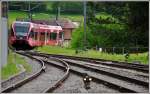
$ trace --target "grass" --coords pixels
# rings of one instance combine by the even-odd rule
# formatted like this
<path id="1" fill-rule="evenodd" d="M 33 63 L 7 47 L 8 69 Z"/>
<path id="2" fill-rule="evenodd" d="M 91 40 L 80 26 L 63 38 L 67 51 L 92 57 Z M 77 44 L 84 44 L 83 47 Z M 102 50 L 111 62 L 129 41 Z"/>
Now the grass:
<path id="1" fill-rule="evenodd" d="M 20 72 L 20 70 L 17 66 L 17 64 L 20 64 L 24 66 L 24 68 L 28 71 L 26 72 L 30 72 L 31 71 L 31 67 L 27 62 L 26 64 L 25 60 L 18 55 L 16 55 L 16 58 L 13 52 L 12 54 L 11 50 L 8 56 L 8 62 L 6 66 L 2 67 L 1 74 L 1 78 L 2 80 L 7 79 L 11 76 L 16 74 Z"/>
<path id="2" fill-rule="evenodd" d="M 38 47 L 37 50 L 40 51 L 47 53 L 53 54 L 57 54 L 68 55 L 75 55 L 75 50 L 69 48 L 67 49 L 68 48 L 63 48 L 56 46 L 52 47 L 54 46 L 44 46 L 42 47 Z"/>
<path id="3" fill-rule="evenodd" d="M 63 48 L 59 47 L 55 46 L 57 47 L 47 46 L 42 46 L 44 47 L 39 47 L 37 50 L 45 53 L 54 54 L 66 55 L 75 56 L 85 57 L 96 58 L 108 60 L 124 61 L 125 61 L 125 59 L 124 55 L 118 54 L 110 54 L 96 51 L 92 50 L 87 50 L 89 51 L 78 53 L 80 54 L 75 54 L 75 50 L 70 48 Z M 144 53 L 139 53 L 138 55 L 136 54 L 130 54 L 128 61 L 128 62 L 139 61 L 143 64 L 148 64 L 148 56 L 147 58 L 148 52 Z"/>
<path id="4" fill-rule="evenodd" d="M 8 62 L 6 66 L 2 67 L 1 74 L 1 79 L 3 80 L 9 78 L 10 76 L 15 74 L 19 72 L 20 71 L 17 67 L 15 63 L 12 61 L 14 61 L 14 57 L 12 53 L 8 55 Z"/>
<path id="5" fill-rule="evenodd" d="M 31 72 L 32 69 L 30 65 L 25 61 L 24 57 L 21 57 L 21 56 L 17 54 L 16 57 L 16 63 L 19 64 L 23 65 L 27 72 Z"/>

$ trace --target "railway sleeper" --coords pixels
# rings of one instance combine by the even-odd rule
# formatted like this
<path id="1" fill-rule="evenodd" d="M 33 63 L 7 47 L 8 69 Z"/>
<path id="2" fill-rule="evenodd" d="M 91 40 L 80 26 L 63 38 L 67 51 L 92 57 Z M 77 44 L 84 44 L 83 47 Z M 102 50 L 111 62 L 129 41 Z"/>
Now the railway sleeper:
<path id="1" fill-rule="evenodd" d="M 100 79 L 94 76 L 90 76 L 92 75 L 89 76 L 94 80 L 91 81 L 97 82 L 101 84 L 107 83 L 110 88 L 116 89 L 120 91 L 120 92 L 131 93 L 136 93 L 141 91 L 137 91 L 131 88 L 121 86 L 115 83 L 112 83 L 107 81 L 103 79 Z M 70 69 L 70 73 L 71 72 L 83 77 L 84 73 L 82 73 L 79 71 L 72 69 Z M 47 61 L 44 62 L 51 63 L 52 64 L 53 63 L 53 65 L 63 67 L 61 68 L 66 68 L 64 66 L 60 65 L 55 63 L 55 65 L 53 62 Z"/>

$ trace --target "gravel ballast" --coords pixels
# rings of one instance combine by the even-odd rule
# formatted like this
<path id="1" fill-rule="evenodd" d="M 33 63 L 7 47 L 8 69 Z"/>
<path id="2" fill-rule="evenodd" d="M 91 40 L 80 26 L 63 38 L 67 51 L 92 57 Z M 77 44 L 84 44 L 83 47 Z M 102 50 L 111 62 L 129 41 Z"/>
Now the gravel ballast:
<path id="1" fill-rule="evenodd" d="M 42 73 L 42 74 L 33 80 L 16 89 L 11 92 L 14 93 L 38 93 L 42 92 L 47 88 L 51 86 L 51 84 L 55 83 L 55 82 L 61 78 L 64 73 L 63 71 L 59 69 L 49 65 L 46 65 L 47 69 L 46 67 L 46 72 Z"/>

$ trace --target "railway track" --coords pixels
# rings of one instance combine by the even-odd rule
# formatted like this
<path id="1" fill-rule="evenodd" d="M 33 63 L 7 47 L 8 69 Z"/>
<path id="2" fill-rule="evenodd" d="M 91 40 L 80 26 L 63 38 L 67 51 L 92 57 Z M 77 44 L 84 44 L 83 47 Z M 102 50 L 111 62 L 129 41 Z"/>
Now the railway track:
<path id="1" fill-rule="evenodd" d="M 107 72 L 112 74 L 117 77 L 120 76 L 126 77 L 126 80 L 130 80 L 130 78 L 134 80 L 140 80 L 147 83 L 149 82 L 149 75 L 145 73 L 133 71 L 129 70 L 130 69 L 115 68 L 110 67 L 96 64 L 92 64 L 87 62 L 84 62 L 76 60 L 66 59 L 62 59 L 65 61 L 69 63 L 70 64 L 74 63 L 77 67 L 79 65 L 85 67 L 85 69 L 87 65 L 87 69 L 89 67 L 95 70 L 95 71 L 99 71 L 99 73 L 102 72 L 103 73 Z"/>
<path id="2" fill-rule="evenodd" d="M 108 72 L 94 68 L 84 65 L 71 62 L 67 61 L 66 61 L 70 66 L 71 70 L 70 68 L 70 71 L 79 74 L 77 75 L 81 75 L 86 72 L 86 73 L 90 74 L 90 75 L 94 80 L 95 81 L 103 83 L 108 86 L 110 87 L 110 86 L 118 90 L 118 88 L 120 92 L 139 92 L 143 93 L 148 92 L 148 87 L 149 83 L 144 81 L 139 80 L 130 78 L 125 76 L 118 75 L 110 72 Z M 42 59 L 46 62 L 47 62 L 48 57 L 50 60 L 51 56 L 52 55 L 47 56 L 49 55 L 42 55 L 45 58 L 47 58 L 47 59 L 44 60 L 44 59 Z M 40 55 L 42 54 L 35 54 L 38 56 L 42 56 Z M 59 63 L 55 62 L 56 63 L 52 62 L 55 64 L 57 63 L 59 66 Z M 84 70 L 88 70 L 87 69 L 91 71 L 86 71 Z"/>
<path id="3" fill-rule="evenodd" d="M 105 80 L 100 79 L 94 76 L 89 75 L 92 77 L 93 81 L 97 83 L 102 84 L 105 86 L 107 86 L 108 89 L 112 89 L 119 92 L 133 92 L 131 93 L 136 92 L 136 91 L 131 90 L 117 85 L 112 83 Z M 70 72 L 79 76 L 83 78 L 85 72 L 76 70 L 77 69 L 72 69 L 71 67 Z M 53 64 L 59 66 L 63 68 L 64 67 L 60 64 L 55 62 L 54 64 L 54 61 L 49 62 L 49 61 L 46 60 L 45 62 Z"/>
<path id="4" fill-rule="evenodd" d="M 140 80 L 141 79 L 136 79 L 129 77 L 113 73 L 114 72 L 106 71 L 105 69 L 101 69 L 97 67 L 86 64 L 79 63 L 78 64 L 76 59 L 73 59 L 73 61 L 71 61 L 71 58 L 64 59 L 63 57 L 59 57 L 41 53 L 21 52 L 16 52 L 18 53 L 26 56 L 36 60 L 41 64 L 41 71 L 43 72 L 37 72 L 37 74 L 33 76 L 33 75 L 18 83 L 9 87 L 9 88 L 1 91 L 4 93 L 8 92 L 17 93 L 21 92 L 23 93 L 27 92 L 32 93 L 40 93 L 38 92 L 47 93 L 52 92 L 57 93 L 61 92 L 73 93 L 90 93 L 88 92 L 94 93 L 92 92 L 98 93 L 118 92 L 133 93 L 147 93 L 148 91 L 148 84 L 150 84 L 146 81 Z M 91 83 L 91 88 L 93 88 L 89 90 L 85 90 L 83 86 L 85 86 L 82 84 L 84 84 L 82 80 L 85 73 L 88 73 L 91 78 L 93 79 Z M 65 90 L 65 88 L 67 88 L 71 86 L 71 84 L 73 84 L 77 85 L 78 89 L 74 87 L 70 90 Z M 60 77 L 55 77 L 58 79 L 53 79 L 56 78 L 52 76 L 56 75 Z M 96 87 L 99 87 L 96 92 Z M 71 80 L 74 79 L 74 81 Z M 78 85 L 76 84 L 79 83 Z"/>
<path id="5" fill-rule="evenodd" d="M 115 74 L 111 72 L 108 72 L 94 68 L 87 66 L 77 64 L 79 65 L 75 64 L 77 63 L 72 64 L 74 63 L 68 65 L 71 65 L 71 69 L 77 70 L 81 70 L 80 71 L 85 73 L 85 72 L 94 77 L 97 78 L 110 82 L 121 87 L 126 88 L 132 90 L 136 92 L 147 92 L 149 83 L 144 81 L 133 79 L 128 77 Z M 70 63 L 69 61 L 68 63 Z"/>
<path id="6" fill-rule="evenodd" d="M 69 72 L 71 72 L 69 76 L 66 81 L 63 81 L 65 82 L 60 84 L 62 84 L 61 86 L 57 88 L 50 92 L 57 93 L 88 93 L 89 91 L 85 89 L 83 81 L 83 74 L 85 73 L 80 72 L 70 69 L 71 71 Z M 117 92 L 116 93 L 120 91 L 113 89 L 112 89 L 100 84 L 98 84 L 95 82 L 90 83 L 92 84 L 92 87 L 91 92 L 96 92 L 94 93 L 98 92 L 96 93 L 104 92 L 108 93 L 108 92 L 110 93 L 115 92 L 113 93 Z M 48 61 L 47 63 L 47 59 L 44 58 L 43 62 L 45 59 L 45 63 L 55 66 L 59 67 L 63 69 L 65 68 L 62 64 L 57 61 L 59 59 L 51 58 L 49 63 Z"/>
<path id="7" fill-rule="evenodd" d="M 57 61 L 61 62 L 61 64 L 62 64 L 66 67 L 61 69 L 66 70 L 65 74 L 63 75 L 61 79 L 60 79 L 55 83 L 51 86 L 53 87 L 50 87 L 44 90 L 43 93 L 46 93 L 51 92 L 60 86 L 63 82 L 64 81 L 68 78 L 69 74 L 69 71 L 70 69 L 68 64 L 62 60 L 61 59 L 53 58 L 54 59 Z M 58 67 L 60 66 L 54 65 L 57 67 Z M 60 68 L 61 68 L 62 67 L 60 67 Z M 57 73 L 57 75 L 58 75 L 58 74 Z M 51 76 L 52 76 L 52 75 L 51 74 Z"/>
<path id="8" fill-rule="evenodd" d="M 82 57 L 72 56 L 60 55 L 48 54 L 36 52 L 27 52 L 27 53 L 35 55 L 38 54 L 39 55 L 40 53 L 40 56 L 47 56 L 45 55 L 59 58 L 68 59 L 76 60 L 88 62 L 94 64 L 98 64 L 108 66 L 113 67 L 117 68 L 116 67 L 120 68 L 133 70 L 138 72 L 149 73 L 149 66 L 148 65 L 138 64 L 123 62 L 114 61 L 108 60 L 99 59 L 89 58 Z"/>
<path id="9" fill-rule="evenodd" d="M 41 64 L 41 68 L 35 73 L 32 75 L 30 75 L 30 76 L 15 84 L 8 87 L 3 90 L 2 89 L 2 93 L 8 93 L 6 92 L 17 93 L 37 93 L 44 92 L 42 93 L 50 92 L 59 86 L 61 82 L 62 83 L 69 75 L 69 67 L 66 63 L 62 61 L 63 65 L 66 68 L 62 69 L 66 71 L 63 71 L 58 68 L 52 67 L 50 65 L 46 64 L 40 59 L 34 57 L 30 55 L 28 55 L 25 53 L 16 52 L 22 55 L 26 56 L 33 59 L 37 61 Z"/>

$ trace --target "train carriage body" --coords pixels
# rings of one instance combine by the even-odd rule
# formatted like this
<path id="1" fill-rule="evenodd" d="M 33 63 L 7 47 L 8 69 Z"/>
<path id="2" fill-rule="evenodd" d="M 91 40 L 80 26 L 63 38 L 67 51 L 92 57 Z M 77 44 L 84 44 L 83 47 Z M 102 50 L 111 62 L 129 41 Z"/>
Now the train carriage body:
<path id="1" fill-rule="evenodd" d="M 9 38 L 9 42 L 12 46 L 17 47 L 28 46 L 33 47 L 47 45 L 59 45 L 61 44 L 63 39 L 62 38 L 62 30 L 61 26 L 55 26 L 47 25 L 37 24 L 29 22 L 26 22 L 17 21 L 13 22 L 11 30 L 11 34 Z"/>

